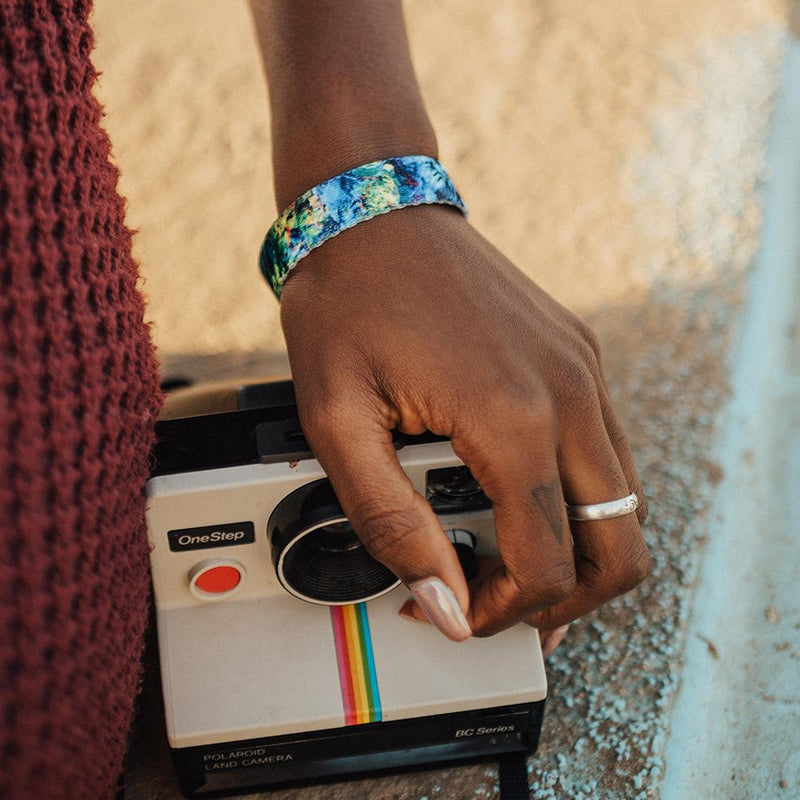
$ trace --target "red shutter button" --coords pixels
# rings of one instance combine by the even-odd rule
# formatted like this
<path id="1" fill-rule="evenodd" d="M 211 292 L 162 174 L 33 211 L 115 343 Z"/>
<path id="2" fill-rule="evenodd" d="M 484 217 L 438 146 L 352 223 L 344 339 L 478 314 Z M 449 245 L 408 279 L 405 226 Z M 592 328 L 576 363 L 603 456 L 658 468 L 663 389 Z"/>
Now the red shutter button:
<path id="1" fill-rule="evenodd" d="M 196 565 L 189 573 L 190 588 L 195 595 L 202 599 L 217 599 L 228 595 L 234 591 L 241 585 L 244 575 L 244 567 L 237 562 L 228 560 L 209 560 Z"/>

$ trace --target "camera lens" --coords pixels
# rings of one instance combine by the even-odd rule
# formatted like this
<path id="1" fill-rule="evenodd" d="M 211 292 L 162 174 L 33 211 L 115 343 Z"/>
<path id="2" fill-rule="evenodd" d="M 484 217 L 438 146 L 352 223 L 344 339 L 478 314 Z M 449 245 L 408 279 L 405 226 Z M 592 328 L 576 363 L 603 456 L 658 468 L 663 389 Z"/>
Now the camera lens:
<path id="1" fill-rule="evenodd" d="M 313 539 L 314 545 L 320 552 L 335 553 L 341 553 L 354 550 L 363 546 L 348 521 L 330 523 L 323 526 L 315 531 Z"/>
<path id="2" fill-rule="evenodd" d="M 426 477 L 426 498 L 436 513 L 442 513 L 460 511 L 482 510 L 491 507 L 491 502 L 467 467 L 459 466 L 428 470 Z"/>
<path id="3" fill-rule="evenodd" d="M 286 496 L 274 509 L 268 524 L 273 560 L 280 583 L 292 594 L 313 603 L 335 605 L 361 602 L 382 595 L 399 584 L 399 579 L 387 568 L 368 554 L 343 513 L 329 482 L 324 479 L 303 486 Z"/>

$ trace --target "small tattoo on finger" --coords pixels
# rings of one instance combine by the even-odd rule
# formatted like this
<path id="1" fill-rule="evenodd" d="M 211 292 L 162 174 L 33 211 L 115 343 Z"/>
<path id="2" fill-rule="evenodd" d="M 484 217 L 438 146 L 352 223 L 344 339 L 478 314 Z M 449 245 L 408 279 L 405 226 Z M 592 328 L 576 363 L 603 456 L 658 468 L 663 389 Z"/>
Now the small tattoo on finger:
<path id="1" fill-rule="evenodd" d="M 564 524 L 565 514 L 563 497 L 559 481 L 555 479 L 549 483 L 532 488 L 532 494 L 533 498 L 559 544 L 563 544 L 565 531 Z"/>

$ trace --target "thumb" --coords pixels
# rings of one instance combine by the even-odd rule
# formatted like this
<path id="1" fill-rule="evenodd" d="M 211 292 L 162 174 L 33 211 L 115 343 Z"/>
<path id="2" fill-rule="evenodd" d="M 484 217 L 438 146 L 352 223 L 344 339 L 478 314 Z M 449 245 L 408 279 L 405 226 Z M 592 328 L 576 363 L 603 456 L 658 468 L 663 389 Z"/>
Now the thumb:
<path id="1" fill-rule="evenodd" d="M 469 591 L 455 551 L 429 504 L 415 489 L 399 464 L 390 431 L 369 413 L 351 406 L 338 410 L 329 406 L 323 411 L 301 411 L 301 422 L 307 439 L 329 478 L 345 514 L 370 555 L 396 574 L 407 586 L 431 623 L 450 639 L 461 641 L 472 635 L 465 613 L 469 605 Z"/>

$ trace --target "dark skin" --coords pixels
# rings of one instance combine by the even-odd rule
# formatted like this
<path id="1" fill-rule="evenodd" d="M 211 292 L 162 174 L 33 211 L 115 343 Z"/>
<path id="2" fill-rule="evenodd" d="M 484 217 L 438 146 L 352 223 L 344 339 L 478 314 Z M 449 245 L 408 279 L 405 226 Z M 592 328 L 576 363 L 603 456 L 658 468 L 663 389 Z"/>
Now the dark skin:
<path id="1" fill-rule="evenodd" d="M 342 233 L 305 257 L 285 283 L 280 310 L 303 428 L 358 534 L 370 552 L 409 585 L 434 576 L 452 589 L 474 635 L 491 635 L 524 619 L 546 631 L 560 627 L 637 585 L 649 572 L 650 560 L 640 527 L 647 510 L 601 522 L 569 523 L 563 499 L 576 504 L 604 502 L 635 492 L 643 499 L 642 488 L 625 435 L 608 399 L 596 338 L 583 323 L 534 284 L 450 207 L 426 206 L 391 212 Z M 270 88 L 276 196 L 281 209 L 312 186 L 349 168 L 381 158 L 409 154 L 438 155 L 434 132 L 423 106 L 408 51 L 401 6 L 398 0 L 296 3 L 289 0 L 251 0 Z M 393 427 L 412 434 L 427 430 L 446 435 L 492 500 L 501 562 L 486 567 L 469 587 L 437 518 L 400 469 L 390 439 Z M 423 611 L 413 603 L 406 611 L 423 620 Z"/>

